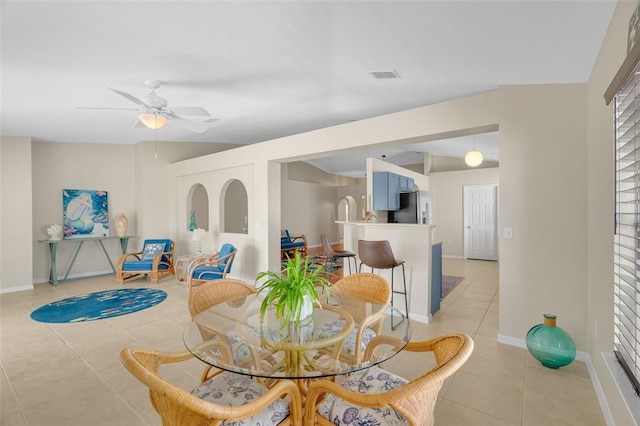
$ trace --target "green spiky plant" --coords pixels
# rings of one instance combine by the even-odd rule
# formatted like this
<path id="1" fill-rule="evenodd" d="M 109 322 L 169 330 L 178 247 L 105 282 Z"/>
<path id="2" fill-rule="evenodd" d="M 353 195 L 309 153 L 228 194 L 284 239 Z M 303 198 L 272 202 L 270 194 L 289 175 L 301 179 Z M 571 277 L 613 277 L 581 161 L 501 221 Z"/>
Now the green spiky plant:
<path id="1" fill-rule="evenodd" d="M 257 274 L 256 283 L 265 278 L 267 279 L 260 287 L 258 293 L 267 292 L 260 308 L 260 320 L 263 321 L 269 307 L 273 305 L 276 318 L 282 320 L 282 328 L 292 321 L 297 327 L 301 321 L 300 317 L 304 303 L 304 296 L 308 294 L 314 305 L 320 306 L 317 286 L 323 289 L 328 294 L 329 289 L 328 280 L 321 275 L 324 268 L 315 266 L 309 262 L 308 258 L 302 259 L 300 252 L 296 252 L 293 258 L 288 259 L 285 267 L 279 272 L 267 271 Z"/>

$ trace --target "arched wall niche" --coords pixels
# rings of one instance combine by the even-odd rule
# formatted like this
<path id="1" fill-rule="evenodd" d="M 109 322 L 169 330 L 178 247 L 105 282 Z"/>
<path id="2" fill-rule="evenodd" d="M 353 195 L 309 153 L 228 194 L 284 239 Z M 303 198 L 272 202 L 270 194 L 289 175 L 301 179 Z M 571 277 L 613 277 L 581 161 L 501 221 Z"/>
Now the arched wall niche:
<path id="1" fill-rule="evenodd" d="M 231 179 L 224 184 L 220 196 L 220 218 L 221 232 L 234 233 L 248 233 L 248 198 L 246 189 L 243 183 L 237 179 Z"/>
<path id="2" fill-rule="evenodd" d="M 207 191 L 203 185 L 199 183 L 195 183 L 190 189 L 187 198 L 187 205 L 188 205 L 186 222 L 187 226 L 187 230 L 191 231 L 193 226 L 192 221 L 192 217 L 195 224 L 195 228 L 200 228 L 209 231 L 209 200 Z"/>
<path id="3" fill-rule="evenodd" d="M 337 213 L 338 221 L 355 221 L 357 217 L 357 204 L 355 199 L 351 196 L 347 195 L 340 200 L 338 204 L 338 211 Z M 342 238 L 343 236 L 343 227 L 339 225 L 339 237 Z"/>

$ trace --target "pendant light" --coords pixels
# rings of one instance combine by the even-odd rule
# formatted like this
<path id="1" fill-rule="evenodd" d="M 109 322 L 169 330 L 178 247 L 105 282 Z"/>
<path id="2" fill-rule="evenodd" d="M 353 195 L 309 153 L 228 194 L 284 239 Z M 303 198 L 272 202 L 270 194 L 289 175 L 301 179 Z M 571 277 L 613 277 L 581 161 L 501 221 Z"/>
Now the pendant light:
<path id="1" fill-rule="evenodd" d="M 468 166 L 472 167 L 476 167 L 480 165 L 483 161 L 483 154 L 479 151 L 476 150 L 475 145 L 475 139 L 474 141 L 474 145 L 473 150 L 469 151 L 465 156 L 465 162 Z"/>

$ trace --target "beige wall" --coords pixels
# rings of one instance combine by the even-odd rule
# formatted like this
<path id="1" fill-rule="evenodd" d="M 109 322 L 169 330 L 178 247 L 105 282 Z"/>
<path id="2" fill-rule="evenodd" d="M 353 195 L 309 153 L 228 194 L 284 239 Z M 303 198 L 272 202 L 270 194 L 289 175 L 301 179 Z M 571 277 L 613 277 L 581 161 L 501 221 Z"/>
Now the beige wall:
<path id="1" fill-rule="evenodd" d="M 31 139 L 26 137 L 0 137 L 0 281 L 0 292 L 22 290 L 32 288 L 32 266 L 33 262 L 32 248 L 38 236 L 33 233 L 32 226 L 32 213 L 31 180 L 32 169 L 31 158 Z"/>
<path id="2" fill-rule="evenodd" d="M 570 85 L 512 86 L 501 89 L 503 109 L 500 124 L 500 158 L 499 219 L 501 228 L 513 227 L 514 239 L 508 240 L 500 239 L 500 334 L 522 340 L 530 327 L 541 322 L 544 312 L 558 315 L 558 324 L 573 337 L 579 350 L 586 350 L 586 247 L 587 241 L 586 212 L 586 84 Z"/>
<path id="3" fill-rule="evenodd" d="M 144 238 L 166 237 L 168 233 L 171 179 L 168 162 L 214 152 L 234 146 L 223 144 L 160 142 L 158 146 L 158 160 L 154 158 L 155 142 L 145 142 L 135 145 L 56 143 L 30 142 L 30 157 L 26 156 L 29 166 L 33 163 L 32 184 L 29 180 L 28 192 L 33 201 L 33 220 L 29 220 L 33 241 L 28 258 L 33 259 L 30 283 L 48 281 L 49 271 L 49 254 L 47 245 L 36 242 L 40 239 L 47 239 L 46 228 L 53 223 L 62 224 L 62 189 L 102 189 L 109 192 L 110 234 L 115 235 L 115 218 L 122 212 L 129 218 L 128 234 L 138 237 L 129 241 L 128 252 L 140 249 Z M 85 243 L 70 273 L 71 277 L 112 271 L 98 244 Z M 60 243 L 58 248 L 57 259 L 58 277 L 63 276 L 71 260 L 75 244 Z M 115 265 L 121 250 L 117 240 L 108 240 L 103 243 Z"/>
<path id="4" fill-rule="evenodd" d="M 457 170 L 467 170 L 471 169 L 465 162 L 463 158 L 459 158 L 439 156 L 431 156 L 430 161 L 430 166 L 428 172 L 429 175 L 436 172 L 441 172 Z M 499 162 L 485 160 L 475 169 L 490 168 L 494 168 L 499 166 Z"/>
<path id="5" fill-rule="evenodd" d="M 436 227 L 433 239 L 443 242 L 443 255 L 451 257 L 463 257 L 464 253 L 463 204 L 463 185 L 478 184 L 499 184 L 499 168 L 487 168 L 485 169 L 478 169 L 432 173 L 429 174 L 430 191 L 433 209 L 432 213 L 433 223 Z"/>
<path id="6" fill-rule="evenodd" d="M 108 192 L 109 208 L 109 225 L 110 235 L 115 235 L 115 220 L 118 214 L 123 213 L 129 218 L 128 234 L 136 235 L 137 231 L 134 205 L 135 193 L 132 183 L 134 179 L 134 147 L 130 145 L 60 143 L 32 142 L 33 182 L 33 228 L 34 240 L 49 238 L 46 232 L 47 226 L 54 223 L 62 225 L 63 214 L 62 205 L 62 189 L 104 190 Z M 83 247 L 70 273 L 70 277 L 101 272 L 110 272 L 111 268 L 99 245 L 93 242 L 86 242 Z M 49 273 L 49 256 L 48 245 L 35 242 L 33 248 L 33 278 L 35 282 L 47 281 Z M 59 243 L 57 253 L 57 274 L 62 278 L 71 260 L 76 243 Z M 114 263 L 118 258 L 121 251 L 119 240 L 106 240 L 104 245 Z M 129 247 L 136 247 L 136 241 L 132 240 Z"/>
<path id="7" fill-rule="evenodd" d="M 312 246 L 321 244 L 320 235 L 325 233 L 331 237 L 335 235 L 337 215 L 337 187 L 323 184 L 304 182 L 288 179 L 287 163 L 283 166 L 282 181 L 282 202 L 281 223 L 282 229 L 288 229 L 291 234 L 295 235 L 304 234 L 307 238 L 308 244 Z"/>

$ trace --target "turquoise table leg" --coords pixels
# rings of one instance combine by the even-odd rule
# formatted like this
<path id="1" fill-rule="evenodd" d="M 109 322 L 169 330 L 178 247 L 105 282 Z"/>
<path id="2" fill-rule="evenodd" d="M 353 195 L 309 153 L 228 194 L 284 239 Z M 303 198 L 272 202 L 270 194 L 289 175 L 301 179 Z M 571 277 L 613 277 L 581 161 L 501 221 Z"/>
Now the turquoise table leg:
<path id="1" fill-rule="evenodd" d="M 102 249 L 114 273 L 116 273 L 116 270 L 109 256 L 107 251 L 104 246 L 102 240 L 97 240 L 97 241 Z"/>
<path id="2" fill-rule="evenodd" d="M 50 275 L 49 282 L 54 285 L 58 283 L 56 267 L 56 263 L 57 241 L 49 241 L 50 257 Z"/>
<path id="3" fill-rule="evenodd" d="M 72 260 L 65 274 L 64 279 L 65 280 L 67 280 L 70 272 L 75 262 L 79 252 L 82 247 L 84 243 L 84 241 L 80 240 L 82 241 L 79 241 L 72 258 Z"/>

